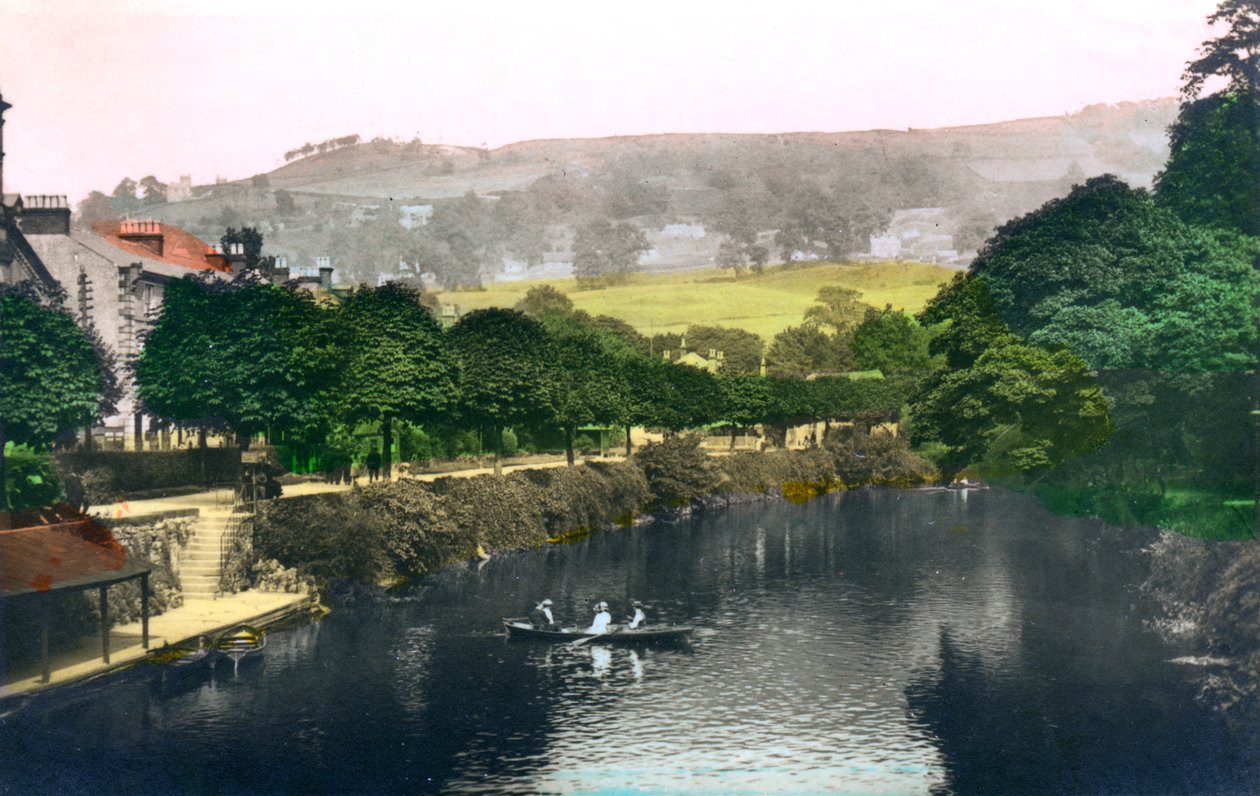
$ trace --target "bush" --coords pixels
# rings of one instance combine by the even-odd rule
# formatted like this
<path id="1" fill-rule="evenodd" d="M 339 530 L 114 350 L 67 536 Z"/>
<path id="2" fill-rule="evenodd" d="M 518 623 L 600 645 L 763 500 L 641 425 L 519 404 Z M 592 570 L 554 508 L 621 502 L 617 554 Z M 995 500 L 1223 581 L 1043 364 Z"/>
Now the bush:
<path id="1" fill-rule="evenodd" d="M 453 561 L 471 558 L 475 553 L 476 543 L 463 535 L 448 515 L 441 500 L 421 483 L 406 480 L 395 483 L 380 483 L 369 486 L 351 497 L 363 511 L 372 514 L 380 525 L 385 554 L 396 578 L 411 579 L 435 570 Z"/>
<path id="2" fill-rule="evenodd" d="M 485 475 L 469 478 L 443 478 L 433 482 L 434 492 L 443 496 L 448 515 L 471 546 L 483 545 L 487 550 L 532 548 L 542 544 L 549 538 L 543 522 L 541 504 L 543 496 L 539 488 L 523 479 L 500 476 Z"/>
<path id="3" fill-rule="evenodd" d="M 538 492 L 543 525 L 548 536 L 553 538 L 577 531 L 591 531 L 628 523 L 648 499 L 647 483 L 639 469 L 632 464 L 620 463 L 593 463 L 572 467 L 520 471 L 509 476 L 529 482 Z"/>
<path id="4" fill-rule="evenodd" d="M 825 447 L 832 457 L 836 475 L 847 485 L 865 484 L 900 487 L 909 487 L 933 482 L 940 477 L 934 465 L 913 452 L 904 437 L 882 430 L 865 431 L 850 427 L 833 428 L 825 441 Z"/>
<path id="5" fill-rule="evenodd" d="M 8 507 L 14 511 L 53 505 L 59 502 L 62 495 L 61 485 L 50 459 L 46 454 L 39 453 L 25 446 L 9 446 L 5 452 L 5 481 L 3 491 Z"/>
<path id="6" fill-rule="evenodd" d="M 800 452 L 782 450 L 763 453 L 745 452 L 718 459 L 716 465 L 720 480 L 718 489 L 724 492 L 751 494 L 763 493 L 787 486 L 789 492 L 794 485 L 824 491 L 844 487 L 836 478 L 832 456 L 824 450 L 815 448 Z"/>
<path id="7" fill-rule="evenodd" d="M 59 466 L 73 472 L 86 473 L 96 468 L 107 468 L 114 474 L 112 487 L 115 491 L 104 502 L 115 500 L 119 494 L 176 487 L 234 483 L 238 479 L 240 470 L 240 450 L 235 448 L 194 448 L 186 450 L 163 451 L 72 451 L 55 454 Z"/>
<path id="8" fill-rule="evenodd" d="M 672 435 L 659 443 L 650 442 L 634 453 L 634 461 L 641 469 L 647 481 L 651 506 L 683 506 L 713 491 L 718 481 L 711 460 L 700 447 L 703 437 L 698 433 Z"/>
<path id="9" fill-rule="evenodd" d="M 386 531 L 379 515 L 367 509 L 352 492 L 348 495 L 320 495 L 284 500 L 270 501 L 260 506 L 255 531 L 255 553 L 262 558 L 274 558 L 288 566 L 296 566 L 317 578 L 323 584 L 333 578 L 371 584 L 389 571 L 390 564 L 385 553 Z"/>

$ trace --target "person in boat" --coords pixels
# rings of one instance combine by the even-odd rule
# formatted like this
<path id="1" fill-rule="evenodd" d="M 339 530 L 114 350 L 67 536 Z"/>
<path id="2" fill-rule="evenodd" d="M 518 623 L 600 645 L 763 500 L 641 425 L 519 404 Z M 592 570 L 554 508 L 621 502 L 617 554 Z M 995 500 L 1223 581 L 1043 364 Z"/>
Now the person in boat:
<path id="1" fill-rule="evenodd" d="M 587 633 L 602 634 L 608 633 L 611 621 L 611 616 L 606 602 L 601 601 L 594 606 L 596 612 L 591 625 L 586 631 Z"/>
<path id="2" fill-rule="evenodd" d="M 628 619 L 627 629 L 633 630 L 641 627 L 646 624 L 646 618 L 643 609 L 643 604 L 637 600 L 631 602 L 632 610 L 632 614 Z"/>
<path id="3" fill-rule="evenodd" d="M 559 624 L 555 622 L 551 609 L 553 603 L 551 599 L 547 598 L 539 603 L 530 615 L 531 624 L 537 629 L 546 630 L 560 630 Z"/>

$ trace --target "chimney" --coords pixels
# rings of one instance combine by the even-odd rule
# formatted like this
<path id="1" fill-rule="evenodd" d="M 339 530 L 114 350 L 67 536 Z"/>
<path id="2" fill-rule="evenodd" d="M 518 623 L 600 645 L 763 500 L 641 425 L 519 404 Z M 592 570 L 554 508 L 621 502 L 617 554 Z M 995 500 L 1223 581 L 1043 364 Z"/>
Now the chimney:
<path id="1" fill-rule="evenodd" d="M 153 220 L 125 220 L 121 222 L 119 236 L 122 240 L 138 244 L 146 248 L 158 257 L 162 257 L 164 250 L 164 235 L 162 231 L 160 222 Z"/>
<path id="2" fill-rule="evenodd" d="M 21 199 L 22 208 L 18 218 L 19 227 L 25 235 L 68 235 L 70 230 L 70 206 L 65 195 L 23 195 Z"/>
<path id="3" fill-rule="evenodd" d="M 234 275 L 241 273 L 245 269 L 246 259 L 243 243 L 229 243 L 223 254 Z"/>

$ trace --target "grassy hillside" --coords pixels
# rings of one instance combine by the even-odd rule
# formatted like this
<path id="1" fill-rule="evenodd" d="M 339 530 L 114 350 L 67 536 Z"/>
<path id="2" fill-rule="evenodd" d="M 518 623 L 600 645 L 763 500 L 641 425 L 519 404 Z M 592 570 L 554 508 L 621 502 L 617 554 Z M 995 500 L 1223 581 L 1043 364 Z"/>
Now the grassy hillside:
<path id="1" fill-rule="evenodd" d="M 762 336 L 767 341 L 788 326 L 798 325 L 822 286 L 837 285 L 860 291 L 864 302 L 882 308 L 885 304 L 917 312 L 957 271 L 939 266 L 904 262 L 878 262 L 874 263 L 798 265 L 788 268 L 771 268 L 761 275 L 747 274 L 738 279 L 727 273 L 707 270 L 668 274 L 633 274 L 625 284 L 594 290 L 578 290 L 574 280 L 497 284 L 480 291 L 453 291 L 441 293 L 440 300 L 457 304 L 461 312 L 484 307 L 512 307 L 531 287 L 547 283 L 568 295 L 578 309 L 622 319 L 643 333 L 683 332 L 690 323 L 741 328 Z"/>

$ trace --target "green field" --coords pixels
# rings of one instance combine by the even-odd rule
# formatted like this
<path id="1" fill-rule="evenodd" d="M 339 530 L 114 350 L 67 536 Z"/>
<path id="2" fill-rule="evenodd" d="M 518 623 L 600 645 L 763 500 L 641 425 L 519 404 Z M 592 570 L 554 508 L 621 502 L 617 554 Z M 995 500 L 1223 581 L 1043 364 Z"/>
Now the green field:
<path id="1" fill-rule="evenodd" d="M 441 301 L 456 304 L 461 313 L 485 307 L 511 307 L 532 287 L 547 283 L 569 296 L 576 308 L 625 320 L 644 334 L 684 331 L 691 324 L 738 327 L 762 336 L 767 342 L 786 327 L 800 324 L 805 310 L 812 305 L 820 287 L 834 285 L 858 290 L 865 302 L 879 308 L 889 304 L 898 309 L 918 311 L 957 270 L 922 263 L 878 262 L 857 264 L 813 264 L 769 268 L 761 275 L 746 274 L 737 279 L 727 271 L 705 270 L 663 274 L 634 274 L 623 284 L 595 290 L 579 290 L 574 279 L 545 282 L 537 281 L 494 284 L 481 291 L 453 291 L 440 294 Z"/>

